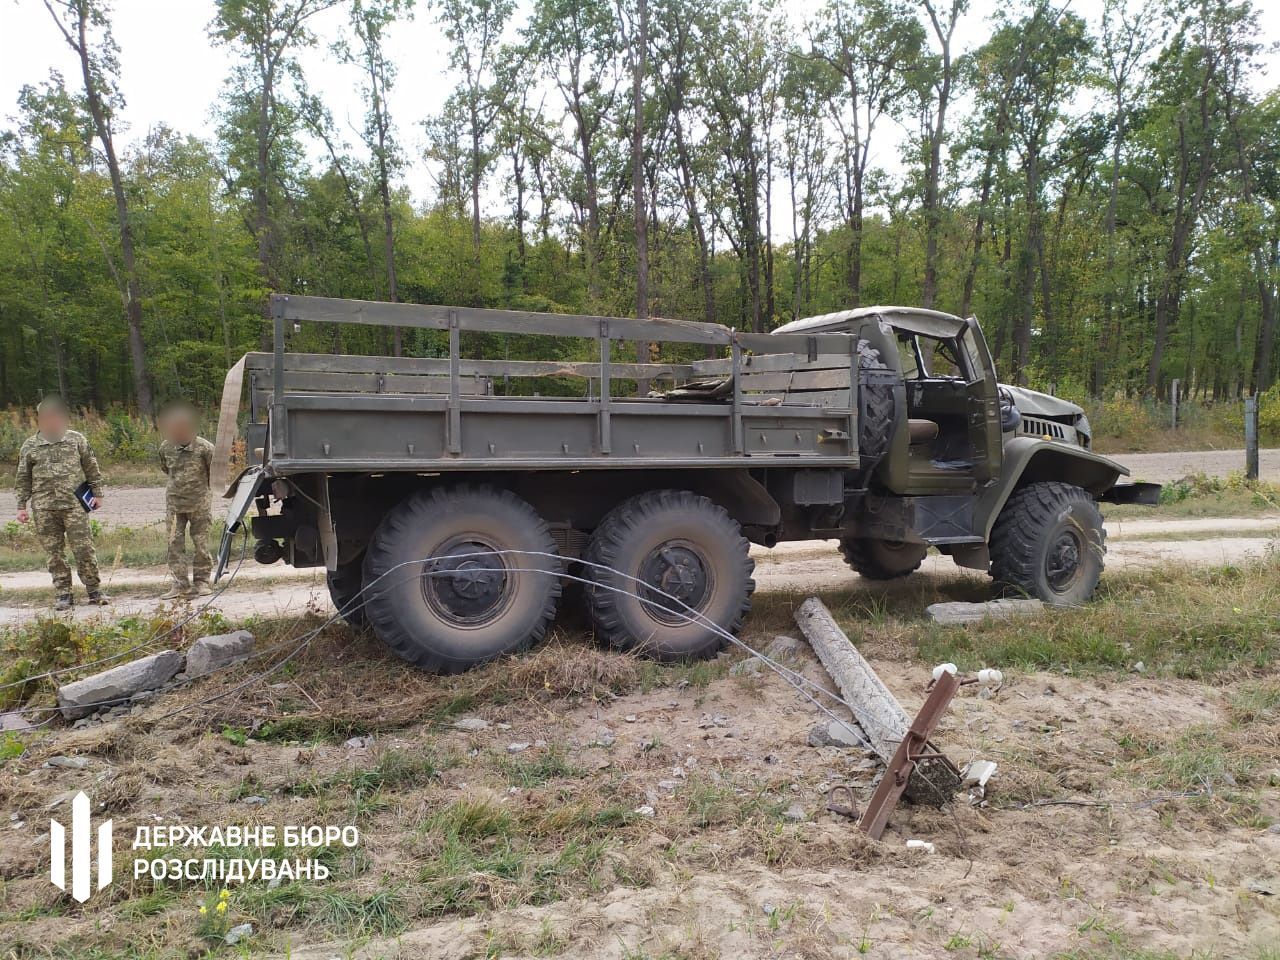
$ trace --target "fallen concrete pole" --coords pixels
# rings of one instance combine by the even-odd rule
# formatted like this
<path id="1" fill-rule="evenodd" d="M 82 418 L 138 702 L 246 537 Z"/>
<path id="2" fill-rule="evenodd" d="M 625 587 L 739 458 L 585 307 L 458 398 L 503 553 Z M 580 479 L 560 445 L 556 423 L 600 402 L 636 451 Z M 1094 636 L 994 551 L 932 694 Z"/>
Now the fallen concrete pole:
<path id="1" fill-rule="evenodd" d="M 875 752 L 888 764 L 908 732 L 910 720 L 900 704 L 837 624 L 821 600 L 815 597 L 806 600 L 796 611 L 795 620 L 839 690 Z M 941 805 L 949 800 L 960 788 L 960 781 L 954 770 L 940 763 L 918 765 L 907 786 L 906 797 L 913 802 Z"/>

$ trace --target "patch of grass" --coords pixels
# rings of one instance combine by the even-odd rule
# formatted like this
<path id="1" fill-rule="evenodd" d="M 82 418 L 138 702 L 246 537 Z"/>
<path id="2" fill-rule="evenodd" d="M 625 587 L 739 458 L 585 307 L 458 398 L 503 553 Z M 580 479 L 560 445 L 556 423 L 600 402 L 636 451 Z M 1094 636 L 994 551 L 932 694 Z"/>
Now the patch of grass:
<path id="1" fill-rule="evenodd" d="M 427 862 L 419 871 L 417 879 L 425 888 L 422 912 L 429 916 L 457 913 L 469 914 L 518 895 L 519 886 L 517 882 L 527 869 L 526 858 L 506 836 L 487 843 L 447 833 Z"/>
<path id="2" fill-rule="evenodd" d="M 324 778 L 302 780 L 289 789 L 292 794 L 323 796 L 334 791 L 356 794 L 371 794 L 387 789 L 420 786 L 429 782 L 457 761 L 451 754 L 439 754 L 432 750 L 414 754 L 398 750 L 388 750 L 381 753 L 371 768 L 350 767 Z"/>
<path id="3" fill-rule="evenodd" d="M 395 935 L 407 925 L 407 904 L 403 893 L 398 890 L 380 890 L 363 897 L 353 896 L 321 888 L 310 899 L 313 913 L 329 924 L 343 931 L 347 938 Z"/>
<path id="4" fill-rule="evenodd" d="M 1197 473 L 1163 485 L 1158 506 L 1129 505 L 1103 505 L 1105 518 L 1118 520 L 1146 518 L 1157 519 L 1173 519 L 1207 517 L 1246 516 L 1280 512 L 1280 486 L 1263 481 L 1247 481 L 1241 473 L 1233 473 L 1224 478 Z"/>
<path id="5" fill-rule="evenodd" d="M 960 626 L 922 625 L 916 639 L 920 656 L 928 663 L 954 661 L 965 670 L 985 665 L 1082 673 L 1129 670 L 1140 660 L 1151 673 L 1199 679 L 1230 671 L 1266 669 L 1280 652 L 1280 557 L 1207 570 L 1173 566 L 1140 572 L 1105 575 L 1094 601 L 1081 609 L 1047 610 L 1038 616 Z M 850 621 L 850 630 L 861 626 Z"/>
<path id="6" fill-rule="evenodd" d="M 1229 711 L 1234 722 L 1241 724 L 1266 723 L 1271 724 L 1280 722 L 1280 680 L 1273 678 L 1246 683 L 1233 693 L 1229 705 Z"/>
<path id="7" fill-rule="evenodd" d="M 539 787 L 554 779 L 582 777 L 585 772 L 569 763 L 562 748 L 554 745 L 532 757 L 504 755 L 498 758 L 498 768 L 508 780 L 511 785 L 526 788 Z"/>
<path id="8" fill-rule="evenodd" d="M 755 819 L 777 820 L 788 804 L 780 800 L 770 798 L 761 787 L 749 789 L 738 786 L 728 779 L 714 780 L 699 774 L 690 777 L 680 789 L 680 795 L 684 802 L 686 815 L 693 826 L 700 829 L 723 824 L 742 824 Z"/>
<path id="9" fill-rule="evenodd" d="M 156 883 L 156 886 L 142 895 L 125 901 L 120 906 L 120 914 L 132 920 L 139 920 L 148 916 L 158 916 L 178 902 L 178 888 L 165 883 Z"/>
<path id="10" fill-rule="evenodd" d="M 100 565 L 105 573 L 112 567 L 142 567 L 163 564 L 166 558 L 166 533 L 162 520 L 140 527 L 100 523 L 94 519 L 91 523 L 92 536 Z M 8 521 L 0 526 L 0 572 L 32 571 L 44 569 L 47 558 L 37 539 L 32 525 Z M 210 535 L 211 548 L 220 541 L 224 522 L 215 519 Z"/>
<path id="11" fill-rule="evenodd" d="M 486 837 L 506 837 L 512 832 L 513 819 L 505 809 L 482 797 L 458 799 L 429 816 L 420 826 L 420 830 L 471 840 Z"/>
<path id="12" fill-rule="evenodd" d="M 569 940 L 556 931 L 549 918 L 544 918 L 540 926 L 538 934 L 533 943 L 534 955 L 540 957 L 553 957 L 561 954 L 569 947 Z"/>
<path id="13" fill-rule="evenodd" d="M 340 717 L 306 715 L 302 716 L 285 716 L 264 723 L 254 734 L 255 739 L 271 742 L 337 743 L 368 732 L 368 727 L 361 722 Z"/>
<path id="14" fill-rule="evenodd" d="M 0 767 L 9 760 L 22 756 L 26 749 L 26 744 L 13 733 L 6 733 L 0 741 Z"/>
<path id="15" fill-rule="evenodd" d="M 1154 733 L 1146 737 L 1131 733 L 1123 735 L 1118 743 L 1130 758 L 1134 772 L 1142 780 L 1154 788 L 1184 791 L 1236 786 L 1248 781 L 1257 761 L 1237 744 L 1226 741 L 1220 728 L 1202 724 L 1190 727 L 1169 740 Z"/>
<path id="16" fill-rule="evenodd" d="M 112 622 L 97 621 L 82 623 L 51 617 L 38 617 L 34 622 L 0 629 L 0 700 L 0 710 L 38 701 L 52 703 L 52 694 L 57 681 L 69 678 L 44 678 L 23 683 L 26 678 L 108 657 L 153 640 L 157 645 L 138 651 L 138 657 L 161 647 L 161 636 L 164 648 L 181 648 L 189 638 L 226 631 L 229 622 L 218 613 L 207 611 L 190 622 L 178 627 L 178 613 L 164 613 L 149 617 L 139 616 L 123 617 Z M 115 665 L 112 661 L 98 669 Z"/>

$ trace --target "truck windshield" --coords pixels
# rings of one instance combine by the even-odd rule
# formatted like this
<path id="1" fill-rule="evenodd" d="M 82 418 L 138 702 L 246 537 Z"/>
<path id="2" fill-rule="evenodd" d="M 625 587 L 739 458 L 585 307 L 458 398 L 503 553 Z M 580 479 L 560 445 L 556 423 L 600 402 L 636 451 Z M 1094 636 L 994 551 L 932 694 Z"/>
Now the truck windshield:
<path id="1" fill-rule="evenodd" d="M 965 375 L 964 368 L 957 355 L 954 343 L 921 335 L 899 335 L 900 354 L 904 378 L 910 379 L 963 379 Z"/>

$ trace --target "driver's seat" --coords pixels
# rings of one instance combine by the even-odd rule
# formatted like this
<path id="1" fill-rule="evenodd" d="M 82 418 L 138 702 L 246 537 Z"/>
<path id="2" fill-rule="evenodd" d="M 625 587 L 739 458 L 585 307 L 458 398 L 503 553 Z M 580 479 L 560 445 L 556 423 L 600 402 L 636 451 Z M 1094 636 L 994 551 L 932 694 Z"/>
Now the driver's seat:
<path id="1" fill-rule="evenodd" d="M 932 443 L 937 437 L 940 429 L 938 423 L 932 420 L 911 418 L 908 421 L 908 430 L 909 442 L 912 446 Z"/>

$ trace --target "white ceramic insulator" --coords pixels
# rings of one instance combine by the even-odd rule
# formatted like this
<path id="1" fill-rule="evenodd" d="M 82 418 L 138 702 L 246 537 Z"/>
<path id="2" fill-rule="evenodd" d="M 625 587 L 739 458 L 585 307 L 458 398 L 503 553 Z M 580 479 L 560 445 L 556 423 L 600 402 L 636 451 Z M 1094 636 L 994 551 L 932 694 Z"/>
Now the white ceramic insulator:
<path id="1" fill-rule="evenodd" d="M 996 687 L 1001 685 L 1003 681 L 1003 673 L 998 669 L 991 668 L 979 670 L 977 676 L 980 685 L 986 687 Z"/>
<path id="2" fill-rule="evenodd" d="M 953 663 L 948 662 L 936 665 L 932 672 L 932 677 L 934 681 L 939 680 L 944 673 L 948 673 L 952 675 L 956 675 L 958 671 L 957 666 Z"/>

